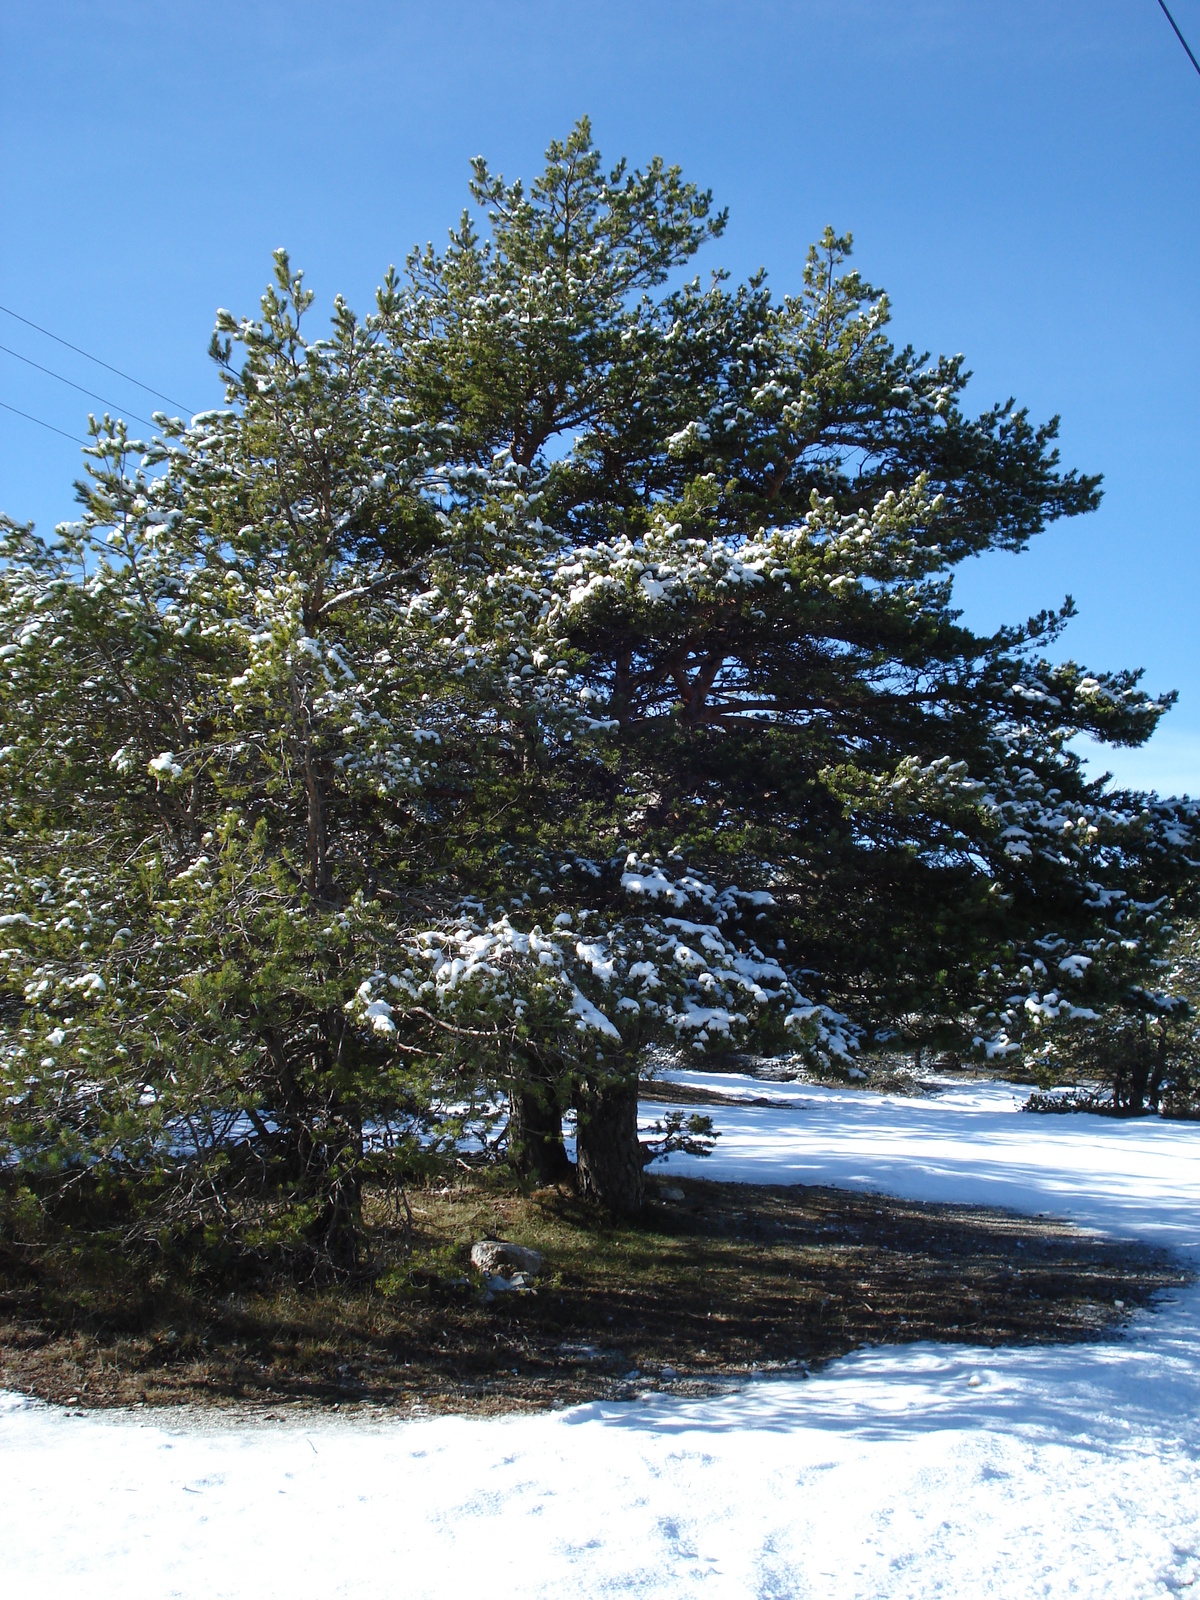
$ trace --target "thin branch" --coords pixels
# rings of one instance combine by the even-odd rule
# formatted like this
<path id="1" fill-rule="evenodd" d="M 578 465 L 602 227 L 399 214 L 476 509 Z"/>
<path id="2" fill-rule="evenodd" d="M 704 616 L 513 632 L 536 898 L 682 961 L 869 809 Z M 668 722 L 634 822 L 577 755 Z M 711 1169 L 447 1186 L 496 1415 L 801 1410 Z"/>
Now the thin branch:
<path id="1" fill-rule="evenodd" d="M 486 1031 L 470 1029 L 448 1023 L 421 1007 L 409 1007 L 404 1014 L 419 1016 L 457 1037 L 468 1037 L 493 1041 L 504 1036 L 500 1029 Z"/>
<path id="2" fill-rule="evenodd" d="M 385 576 L 366 584 L 360 585 L 332 596 L 319 607 L 317 615 L 324 616 L 336 607 L 362 597 L 376 593 L 396 584 L 401 583 L 419 575 L 420 569 L 415 566 L 401 572 Z"/>

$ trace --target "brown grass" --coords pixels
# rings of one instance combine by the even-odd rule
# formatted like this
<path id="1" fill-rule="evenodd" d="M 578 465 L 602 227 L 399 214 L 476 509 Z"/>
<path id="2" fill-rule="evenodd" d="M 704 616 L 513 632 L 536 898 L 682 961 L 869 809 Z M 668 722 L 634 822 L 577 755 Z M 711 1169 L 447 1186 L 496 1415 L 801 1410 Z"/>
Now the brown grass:
<path id="1" fill-rule="evenodd" d="M 979 1209 L 918 1204 L 828 1188 L 662 1181 L 637 1224 L 605 1222 L 563 1189 L 524 1194 L 498 1173 L 412 1195 L 413 1234 L 407 1239 L 380 1199 L 367 1207 L 377 1276 L 369 1283 L 304 1288 L 270 1279 L 221 1296 L 182 1270 L 138 1268 L 114 1251 L 0 1251 L 0 1385 L 83 1406 L 191 1404 L 278 1414 L 305 1407 L 488 1412 L 558 1406 L 663 1387 L 689 1394 L 713 1392 L 756 1371 L 806 1369 L 865 1344 L 933 1339 L 989 1344 L 1080 1340 L 1098 1336 L 1182 1277 L 1165 1255 L 1143 1248 L 1095 1240 L 1056 1222 Z M 467 1261 L 471 1242 L 494 1235 L 537 1246 L 547 1259 L 536 1293 L 486 1297 Z"/>

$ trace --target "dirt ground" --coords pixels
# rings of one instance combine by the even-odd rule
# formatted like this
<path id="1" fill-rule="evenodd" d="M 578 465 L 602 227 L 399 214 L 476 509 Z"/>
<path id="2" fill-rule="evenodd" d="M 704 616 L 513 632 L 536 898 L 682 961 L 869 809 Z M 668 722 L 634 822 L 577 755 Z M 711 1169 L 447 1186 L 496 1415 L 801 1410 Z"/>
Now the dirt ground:
<path id="1" fill-rule="evenodd" d="M 717 1392 L 756 1373 L 805 1371 L 862 1345 L 932 1339 L 991 1345 L 1097 1338 L 1182 1277 L 1165 1253 L 1085 1236 L 1059 1222 L 967 1207 L 919 1204 L 827 1188 L 651 1179 L 646 1214 L 635 1223 L 604 1222 L 564 1188 L 523 1193 L 501 1177 L 465 1174 L 456 1186 L 411 1193 L 411 1230 L 377 1197 L 368 1204 L 373 1264 L 371 1281 L 320 1286 L 261 1279 L 219 1296 L 196 1274 L 149 1267 L 103 1251 L 37 1254 L 0 1239 L 0 1386 L 79 1406 L 200 1406 L 270 1417 L 313 1408 L 417 1414 L 438 1411 L 484 1413 L 563 1406 L 598 1398 L 632 1398 L 653 1388 L 691 1395 Z M 546 1259 L 534 1289 L 491 1294 L 468 1264 L 471 1242 L 496 1236 L 536 1247 Z"/>

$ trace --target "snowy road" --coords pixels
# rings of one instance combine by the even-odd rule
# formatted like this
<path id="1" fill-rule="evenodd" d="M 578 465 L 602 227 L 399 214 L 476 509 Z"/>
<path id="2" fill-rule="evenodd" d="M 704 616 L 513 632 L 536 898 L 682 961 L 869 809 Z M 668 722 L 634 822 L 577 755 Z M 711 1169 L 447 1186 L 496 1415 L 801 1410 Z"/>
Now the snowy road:
<path id="1" fill-rule="evenodd" d="M 724 1399 L 585 1406 L 566 1413 L 492 1420 L 175 1427 L 127 1416 L 82 1417 L 0 1396 L 0 1567 L 6 1593 L 100 1597 L 463 1596 L 843 1597 L 1200 1595 L 1200 1288 L 1192 1287 L 1134 1319 L 1125 1336 L 1096 1345 L 997 1351 L 925 1344 L 864 1351 L 810 1380 L 759 1381 Z M 1200 1265 L 1200 1125 L 1017 1116 L 1015 1094 L 1001 1086 L 968 1085 L 923 1102 L 774 1084 L 769 1095 L 795 1102 L 791 1109 L 720 1108 L 718 1154 L 695 1170 L 714 1177 L 858 1184 L 918 1199 L 970 1200 L 1069 1215 L 1089 1226 L 1171 1245 Z M 705 1076 L 706 1085 L 751 1095 L 764 1085 Z"/>

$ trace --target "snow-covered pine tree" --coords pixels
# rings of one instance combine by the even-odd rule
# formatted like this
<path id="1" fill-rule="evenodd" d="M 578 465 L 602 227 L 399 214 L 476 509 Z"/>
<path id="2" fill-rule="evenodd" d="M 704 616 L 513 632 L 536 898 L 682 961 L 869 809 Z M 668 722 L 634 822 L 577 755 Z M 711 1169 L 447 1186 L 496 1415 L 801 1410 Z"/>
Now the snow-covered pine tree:
<path id="1" fill-rule="evenodd" d="M 1067 741 L 1080 732 L 1114 743 L 1142 743 L 1173 699 L 1146 697 L 1132 672 L 1094 673 L 1044 655 L 1072 615 L 1072 603 L 986 637 L 965 628 L 950 601 L 954 566 L 987 550 L 1019 551 L 1052 520 L 1094 508 L 1099 480 L 1059 470 L 1055 420 L 1037 427 L 1010 400 L 971 419 L 959 404 L 968 376 L 961 358 L 931 360 L 889 342 L 887 300 L 845 267 L 851 242 L 828 231 L 808 257 L 801 294 L 775 302 L 762 274 L 731 294 L 722 280 L 661 288 L 710 230 L 708 203 L 674 173 L 606 174 L 582 123 L 526 195 L 477 164 L 473 198 L 488 211 L 485 236 L 464 219 L 446 255 L 413 257 L 408 287 L 389 282 L 379 309 L 430 416 L 459 427 L 477 462 L 508 461 L 520 484 L 507 503 L 544 541 L 538 571 L 528 571 L 530 662 L 552 662 L 586 716 L 565 728 L 561 693 L 542 703 L 520 816 L 495 847 L 547 911 L 569 918 L 584 899 L 617 912 L 634 863 L 761 897 L 743 939 L 748 959 L 780 961 L 791 983 L 877 1033 L 903 1025 L 995 1056 L 1018 1050 L 1024 1033 L 1112 1002 L 1159 958 L 1174 897 L 1190 891 L 1193 808 L 1089 785 Z M 571 1100 L 579 1111 L 581 1164 L 632 1174 L 636 1059 L 603 1056 L 594 1067 L 534 1075 L 519 1122 L 553 1147 L 560 1108 Z M 729 1039 L 726 1016 L 690 1034 L 698 1047 Z M 635 1207 L 640 1186 L 614 1178 L 603 1198 Z M 581 860 L 599 876 L 576 887 Z"/>
<path id="2" fill-rule="evenodd" d="M 95 426 L 81 520 L 48 542 L 7 523 L 0 594 L 7 853 L 0 864 L 6 1033 L 1 1137 L 8 1173 L 32 1184 L 51 1207 L 82 1198 L 125 1213 L 131 1231 L 286 1250 L 345 1269 L 360 1252 L 362 1183 L 402 1173 L 474 1121 L 490 1088 L 569 1087 L 587 1071 L 636 1075 L 638 1015 L 684 1017 L 714 981 L 679 958 L 680 938 L 652 908 L 631 940 L 620 917 L 557 914 L 521 931 L 507 919 L 528 907 L 545 859 L 521 821 L 556 744 L 587 731 L 564 669 L 530 646 L 553 598 L 544 573 L 545 532 L 510 460 L 485 472 L 455 456 L 453 432 L 409 412 L 390 346 L 338 303 L 330 336 L 309 344 L 300 329 L 310 298 L 283 255 L 257 321 L 221 314 L 213 351 L 226 377 L 228 406 L 144 444 L 107 420 Z M 727 979 L 744 1013 L 788 1002 L 783 970 L 730 949 Z M 630 904 L 713 902 L 713 888 L 630 876 Z M 622 985 L 655 997 L 621 1003 Z M 614 1006 L 624 1032 L 588 996 Z"/>
<path id="3" fill-rule="evenodd" d="M 843 1060 L 882 1030 L 921 1027 L 993 1056 L 1150 987 L 1175 908 L 1192 893 L 1194 808 L 1089 786 L 1066 741 L 1077 732 L 1138 744 L 1165 710 L 1129 673 L 1095 674 L 1044 658 L 1071 606 L 981 638 L 951 608 L 954 565 L 989 548 L 1019 549 L 1051 520 L 1095 505 L 1097 481 L 1059 470 L 1052 423 L 1036 428 L 1011 402 L 972 420 L 960 408 L 965 368 L 890 345 L 886 300 L 844 267 L 850 242 L 828 233 L 809 258 L 800 295 L 775 302 L 761 276 L 735 290 L 669 279 L 724 222 L 673 167 L 606 171 L 581 123 L 526 193 L 476 162 L 472 195 L 485 214 L 387 278 L 365 325 L 338 302 L 329 337 L 309 343 L 299 327 L 310 298 L 282 255 L 259 320 L 221 315 L 213 351 L 227 379 L 228 407 L 139 446 L 118 425 L 97 427 L 82 521 L 49 544 L 10 524 L 0 576 L 0 711 L 5 769 L 3 1155 L 46 1194 L 113 1188 L 151 1225 L 299 1242 L 341 1267 L 355 1260 L 362 1183 L 390 1178 L 463 1129 L 506 1128 L 509 1156 L 530 1175 L 564 1174 L 563 1114 L 575 1112 L 579 1186 L 614 1210 L 636 1211 L 642 1191 L 635 1094 L 646 1045 L 659 1038 L 707 1051 L 745 1042 Z"/>
<path id="4" fill-rule="evenodd" d="M 474 164 L 471 197 L 486 213 L 488 236 L 482 238 L 466 212 L 445 253 L 413 252 L 405 283 L 390 275 L 379 297 L 379 311 L 413 404 L 431 421 L 453 427 L 458 448 L 479 468 L 507 470 L 514 486 L 495 514 L 481 516 L 480 563 L 503 587 L 508 546 L 494 542 L 506 519 L 537 534 L 541 548 L 525 546 L 516 588 L 527 597 L 501 625 L 540 629 L 538 662 L 562 659 L 543 627 L 553 596 L 546 583 L 546 563 L 561 553 L 565 527 L 544 528 L 547 450 L 560 454 L 563 439 L 580 430 L 590 437 L 613 415 L 637 416 L 639 386 L 656 372 L 647 352 L 661 348 L 658 312 L 649 294 L 725 225 L 705 194 L 657 159 L 644 171 L 604 170 L 585 118 L 564 142 L 550 145 L 545 172 L 529 188 L 506 184 L 479 158 Z M 562 1170 L 561 1113 L 568 1103 L 577 1108 L 580 1172 L 596 1174 L 596 1192 L 614 1202 L 618 1192 L 598 1174 L 619 1167 L 632 1204 L 641 1196 L 641 1169 L 636 1157 L 636 1047 L 615 1072 L 602 1053 L 586 1072 L 568 1071 L 561 1055 L 527 1035 L 519 1070 L 509 1077 L 513 1149 L 522 1165 L 544 1176 Z M 559 695 L 544 699 L 522 734 L 521 810 L 505 807 L 507 835 L 492 837 L 492 853 L 521 890 L 546 867 L 556 889 L 577 860 L 587 890 L 597 851 L 606 859 L 618 843 L 607 816 L 596 818 L 587 780 L 582 795 L 570 756 L 585 730 L 575 715 L 563 719 Z M 615 1120 L 622 1130 L 620 1158 L 605 1154 L 613 1141 L 599 1130 Z M 565 848 L 564 809 L 574 821 L 574 858 Z M 569 895 L 558 916 L 589 910 Z M 532 674 L 534 657 L 526 650 L 516 670 Z M 600 1144 L 589 1152 L 594 1129 Z"/>
<path id="5" fill-rule="evenodd" d="M 404 964 L 411 930 L 446 910 L 424 798 L 437 773 L 439 732 L 463 707 L 452 645 L 409 599 L 414 574 L 450 557 L 434 507 L 436 445 L 395 399 L 387 347 L 338 303 L 329 337 L 309 344 L 299 326 L 311 298 L 281 252 L 258 321 L 221 316 L 213 350 L 227 379 L 228 407 L 183 425 L 160 417 L 163 438 L 146 445 L 119 425 L 94 423 L 81 520 L 48 542 L 9 524 L 0 572 L 0 631 L 6 642 L 0 701 L 4 734 L 3 983 L 15 1021 L 5 1049 L 0 1155 L 52 1200 L 89 1192 L 128 1207 L 133 1226 L 199 1237 L 214 1230 L 250 1248 L 277 1241 L 343 1268 L 357 1258 L 362 1178 L 423 1133 L 438 1059 L 428 1041 L 398 1041 L 386 1013 L 359 1005 L 363 975 Z"/>

